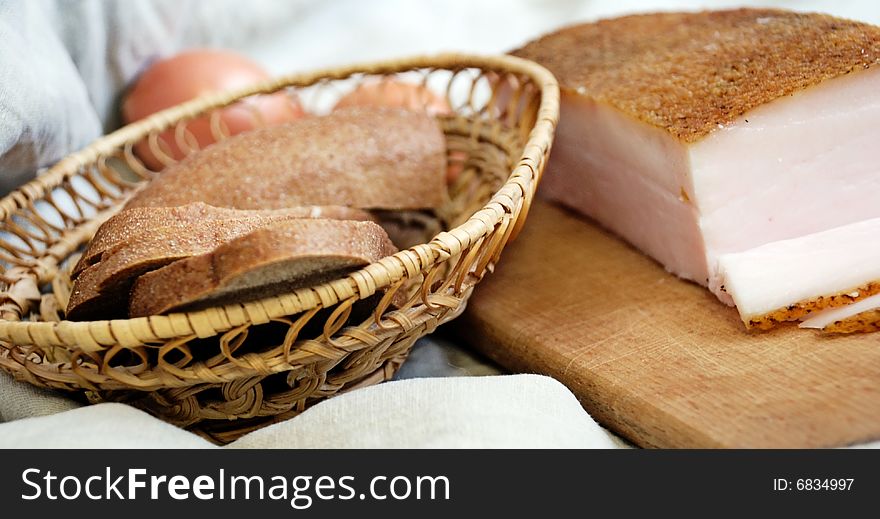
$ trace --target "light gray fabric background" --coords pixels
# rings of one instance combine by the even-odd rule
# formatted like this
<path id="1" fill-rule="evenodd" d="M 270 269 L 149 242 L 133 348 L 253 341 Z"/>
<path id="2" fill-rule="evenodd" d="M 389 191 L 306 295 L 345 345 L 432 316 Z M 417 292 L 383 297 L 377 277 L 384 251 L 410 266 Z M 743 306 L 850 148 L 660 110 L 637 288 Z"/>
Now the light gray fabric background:
<path id="1" fill-rule="evenodd" d="M 827 12 L 880 24 L 880 4 L 864 1 L 779 1 L 775 2 L 584 0 L 375 0 L 247 0 L 107 0 L 0 0 L 0 192 L 4 193 L 25 182 L 47 166 L 118 125 L 117 103 L 124 86 L 153 59 L 192 46 L 217 46 L 235 49 L 262 63 L 271 73 L 287 73 L 359 61 L 454 50 L 482 53 L 501 53 L 557 27 L 579 21 L 639 11 L 761 5 Z M 434 337 L 421 340 L 395 381 L 334 398 L 293 419 L 247 435 L 231 447 L 619 447 L 625 445 L 595 423 L 566 388 L 550 378 L 532 375 L 502 375 L 503 371 L 448 340 Z M 0 447 L 212 447 L 204 440 L 123 405 L 107 404 L 82 408 L 73 400 L 20 383 L 0 372 Z"/>

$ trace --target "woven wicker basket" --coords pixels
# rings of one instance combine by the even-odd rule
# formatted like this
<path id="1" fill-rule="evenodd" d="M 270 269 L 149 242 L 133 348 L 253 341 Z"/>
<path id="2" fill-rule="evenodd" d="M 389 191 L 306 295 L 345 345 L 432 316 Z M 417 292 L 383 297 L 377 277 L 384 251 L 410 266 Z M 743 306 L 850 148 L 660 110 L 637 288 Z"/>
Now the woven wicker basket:
<path id="1" fill-rule="evenodd" d="M 558 116 L 559 88 L 551 74 L 536 64 L 512 57 L 479 57 L 454 54 L 386 62 L 283 77 L 240 91 L 202 97 L 118 130 L 65 159 L 0 202 L 0 368 L 33 385 L 71 392 L 85 402 L 123 401 L 223 444 L 249 431 L 292 416 L 323 398 L 391 378 L 417 339 L 460 314 L 476 283 L 494 267 L 503 248 L 522 226 L 548 154 Z M 437 116 L 447 136 L 449 162 L 458 162 L 462 172 L 450 189 L 450 203 L 438 213 L 445 229 L 430 241 L 378 261 L 341 279 L 267 299 L 185 313 L 121 320 L 77 322 L 63 320 L 71 285 L 69 271 L 97 227 L 118 208 L 139 185 L 154 175 L 137 157 L 134 146 L 147 142 L 155 155 L 170 164 L 157 136 L 171 128 L 181 149 L 196 151 L 186 123 L 209 116 L 215 139 L 227 135 L 218 109 L 229 105 L 250 106 L 246 99 L 264 95 L 288 95 L 319 114 L 360 83 L 386 77 L 418 82 L 448 99 L 453 112 Z M 408 301 L 403 306 L 390 304 L 403 296 Z"/>

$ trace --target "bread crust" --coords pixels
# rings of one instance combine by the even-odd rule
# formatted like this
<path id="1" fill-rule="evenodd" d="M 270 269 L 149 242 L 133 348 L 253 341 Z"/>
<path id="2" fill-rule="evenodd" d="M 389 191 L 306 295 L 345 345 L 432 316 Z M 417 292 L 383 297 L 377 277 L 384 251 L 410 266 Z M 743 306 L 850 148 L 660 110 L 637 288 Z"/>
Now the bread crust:
<path id="1" fill-rule="evenodd" d="M 772 9 L 738 9 L 687 13 L 663 13 L 627 16 L 564 28 L 530 43 L 511 54 L 538 62 L 548 68 L 559 80 L 564 93 L 592 98 L 646 123 L 663 129 L 679 140 L 688 143 L 697 141 L 756 107 L 836 77 L 872 67 L 880 63 L 880 27 L 820 14 L 799 13 Z"/>

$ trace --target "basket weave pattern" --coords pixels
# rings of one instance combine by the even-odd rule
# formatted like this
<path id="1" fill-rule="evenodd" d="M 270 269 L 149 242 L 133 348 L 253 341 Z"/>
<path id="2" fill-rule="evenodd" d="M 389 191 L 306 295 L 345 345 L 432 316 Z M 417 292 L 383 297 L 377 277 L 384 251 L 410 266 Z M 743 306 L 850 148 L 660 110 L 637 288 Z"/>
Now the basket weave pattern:
<path id="1" fill-rule="evenodd" d="M 123 401 L 223 444 L 264 425 L 293 416 L 325 397 L 392 378 L 416 340 L 461 313 L 476 283 L 494 268 L 506 243 L 515 236 L 524 221 L 549 152 L 558 115 L 559 93 L 554 77 L 536 64 L 511 57 L 475 57 L 455 54 L 363 65 L 279 78 L 245 90 L 203 97 L 120 129 L 58 162 L 54 167 L 0 201 L 0 368 L 33 385 L 77 393 L 90 401 Z M 135 146 L 146 141 L 153 155 L 167 165 L 174 162 L 158 136 L 171 128 L 178 148 L 192 154 L 198 147 L 186 124 L 208 116 L 216 140 L 229 134 L 219 114 L 225 106 L 251 107 L 248 100 L 257 96 L 287 95 L 319 113 L 362 82 L 391 77 L 419 83 L 447 99 L 453 111 L 437 116 L 447 138 L 449 162 L 460 164 L 461 172 L 450 188 L 450 201 L 437 215 L 445 230 L 426 243 L 404 250 L 339 279 L 275 297 L 184 313 L 109 321 L 71 322 L 63 319 L 72 284 L 68 273 L 96 229 L 146 180 L 156 175 L 137 158 Z"/>

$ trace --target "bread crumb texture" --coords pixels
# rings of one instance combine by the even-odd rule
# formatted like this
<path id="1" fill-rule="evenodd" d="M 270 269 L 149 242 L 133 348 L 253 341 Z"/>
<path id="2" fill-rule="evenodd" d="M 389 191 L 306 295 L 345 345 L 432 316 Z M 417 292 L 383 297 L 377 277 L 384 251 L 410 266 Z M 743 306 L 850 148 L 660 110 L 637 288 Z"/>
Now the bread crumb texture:
<path id="1" fill-rule="evenodd" d="M 734 10 L 633 15 L 569 27 L 547 35 L 512 53 L 517 56 L 538 62 L 555 74 L 565 92 L 586 96 L 607 104 L 644 122 L 662 128 L 684 142 L 695 142 L 721 125 L 729 123 L 753 108 L 835 77 L 871 67 L 880 62 L 880 27 L 820 14 L 800 13 L 769 9 L 738 9 Z"/>

